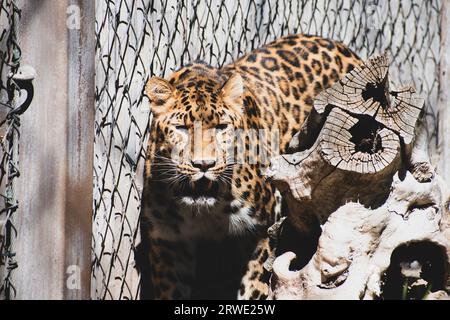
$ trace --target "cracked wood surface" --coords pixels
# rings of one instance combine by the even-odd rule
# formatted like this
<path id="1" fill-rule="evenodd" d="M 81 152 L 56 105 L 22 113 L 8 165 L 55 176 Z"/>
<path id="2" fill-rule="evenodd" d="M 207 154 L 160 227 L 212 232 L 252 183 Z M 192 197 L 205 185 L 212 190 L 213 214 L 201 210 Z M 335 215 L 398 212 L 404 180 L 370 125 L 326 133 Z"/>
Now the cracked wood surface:
<path id="1" fill-rule="evenodd" d="M 371 59 L 356 68 L 334 85 L 321 93 L 316 97 L 313 110 L 298 134 L 293 139 L 290 146 L 294 153 L 277 156 L 271 159 L 271 166 L 265 173 L 282 192 L 288 204 L 290 222 L 300 230 L 309 228 L 312 221 L 317 218 L 320 223 L 324 223 L 330 214 L 346 202 L 357 201 L 368 207 L 378 207 L 386 200 L 393 175 L 399 170 L 404 176 L 413 147 L 413 140 L 416 124 L 423 105 L 423 99 L 419 97 L 411 87 L 395 90 L 389 90 L 388 67 L 389 60 L 386 54 Z"/>
<path id="2" fill-rule="evenodd" d="M 353 70 L 331 88 L 322 92 L 315 98 L 314 105 L 315 110 L 320 114 L 325 113 L 327 108 L 333 107 L 337 107 L 352 114 L 365 115 L 371 116 L 376 121 L 398 134 L 404 139 L 406 144 L 410 144 L 414 136 L 414 131 L 415 125 L 421 110 L 424 103 L 424 99 L 417 95 L 413 87 L 406 87 L 396 90 L 389 90 L 388 70 L 389 60 L 387 54 L 369 59 L 359 67 Z"/>

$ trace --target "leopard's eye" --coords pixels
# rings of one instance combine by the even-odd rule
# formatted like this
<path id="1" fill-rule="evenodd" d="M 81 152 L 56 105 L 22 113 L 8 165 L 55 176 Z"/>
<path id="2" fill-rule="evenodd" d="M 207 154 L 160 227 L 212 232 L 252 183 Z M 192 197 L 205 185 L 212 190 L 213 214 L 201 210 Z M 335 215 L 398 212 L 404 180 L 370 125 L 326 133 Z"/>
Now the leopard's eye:
<path id="1" fill-rule="evenodd" d="M 183 131 L 187 131 L 188 129 L 189 128 L 185 125 L 175 125 L 175 128 L 178 130 Z"/>
<path id="2" fill-rule="evenodd" d="M 215 126 L 215 129 L 219 131 L 222 131 L 228 128 L 228 124 L 219 124 Z"/>

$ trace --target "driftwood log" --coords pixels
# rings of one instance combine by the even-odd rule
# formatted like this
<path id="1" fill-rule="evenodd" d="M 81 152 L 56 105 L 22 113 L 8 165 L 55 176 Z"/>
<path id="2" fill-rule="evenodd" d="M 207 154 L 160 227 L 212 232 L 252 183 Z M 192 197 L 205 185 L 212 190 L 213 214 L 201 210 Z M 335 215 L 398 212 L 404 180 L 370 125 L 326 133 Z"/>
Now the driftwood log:
<path id="1" fill-rule="evenodd" d="M 313 110 L 300 131 L 291 142 L 292 153 L 274 157 L 266 174 L 282 193 L 288 205 L 288 217 L 274 233 L 280 242 L 283 238 L 283 225 L 288 225 L 301 235 L 312 234 L 312 252 L 300 252 L 305 255 L 300 271 L 290 271 L 289 267 L 296 254 L 289 251 L 277 258 L 273 264 L 272 288 L 271 297 L 275 299 L 289 298 L 300 299 L 403 298 L 412 296 L 411 292 L 434 291 L 428 297 L 443 296 L 447 285 L 449 264 L 448 192 L 430 164 L 426 147 L 427 143 L 420 117 L 424 101 L 412 88 L 390 89 L 388 74 L 389 58 L 385 55 L 370 59 L 316 97 Z M 431 268 L 437 276 L 422 276 Z M 403 276 L 403 271 L 413 276 Z"/>
<path id="2" fill-rule="evenodd" d="M 448 283 L 448 272 L 450 253 L 450 229 L 444 216 L 448 216 L 449 199 L 443 198 L 447 192 L 442 182 L 438 179 L 425 183 L 420 183 L 408 172 L 403 182 L 396 174 L 393 181 L 391 194 L 384 205 L 374 210 L 368 209 L 359 203 L 349 203 L 341 207 L 331 215 L 324 225 L 316 253 L 306 266 L 299 271 L 289 271 L 290 262 L 296 257 L 294 253 L 286 252 L 274 261 L 270 298 L 275 299 L 393 299 L 411 298 L 418 299 L 426 298 L 430 299 L 447 297 Z"/>

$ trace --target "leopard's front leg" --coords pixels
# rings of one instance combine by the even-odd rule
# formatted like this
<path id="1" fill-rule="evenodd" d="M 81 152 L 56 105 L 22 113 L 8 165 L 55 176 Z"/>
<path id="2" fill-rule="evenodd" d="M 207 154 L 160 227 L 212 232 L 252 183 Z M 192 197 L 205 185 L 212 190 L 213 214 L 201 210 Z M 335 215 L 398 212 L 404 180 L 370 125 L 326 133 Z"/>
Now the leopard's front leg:
<path id="1" fill-rule="evenodd" d="M 245 274 L 242 278 L 240 288 L 238 294 L 238 300 L 265 300 L 268 296 L 269 289 L 268 285 L 270 274 L 264 267 L 266 260 L 274 254 L 274 249 L 269 237 L 265 237 L 258 242 L 253 253 L 251 260 L 248 262 Z"/>
<path id="2" fill-rule="evenodd" d="M 151 268 L 151 276 L 155 299 L 162 300 L 167 300 L 190 299 L 192 288 L 194 281 L 196 263 L 195 254 L 195 248 L 191 241 L 187 241 L 181 238 L 177 238 L 173 233 L 169 231 L 164 234 L 159 231 L 154 230 L 154 232 L 149 231 L 150 243 L 150 247 L 149 256 Z"/>

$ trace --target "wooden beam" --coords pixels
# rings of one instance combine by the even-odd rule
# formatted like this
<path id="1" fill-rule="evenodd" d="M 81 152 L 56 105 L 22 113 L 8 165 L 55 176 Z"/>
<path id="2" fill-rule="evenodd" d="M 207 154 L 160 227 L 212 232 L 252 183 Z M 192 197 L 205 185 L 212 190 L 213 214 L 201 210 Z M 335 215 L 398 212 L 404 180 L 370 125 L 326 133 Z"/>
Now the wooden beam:
<path id="1" fill-rule="evenodd" d="M 68 54 L 69 58 L 68 73 L 68 89 L 69 95 L 67 149 L 68 147 L 68 172 L 66 184 L 67 188 L 65 227 L 65 243 L 66 250 L 65 263 L 66 267 L 73 266 L 80 266 L 81 286 L 79 290 L 65 286 L 64 299 L 90 299 L 91 262 L 92 218 L 93 189 L 92 185 L 93 171 L 94 116 L 95 112 L 95 68 L 94 64 L 95 44 L 95 1 L 89 0 L 79 0 L 69 2 L 80 8 L 80 29 L 69 30 L 69 43 Z M 69 273 L 77 271 L 73 268 Z"/>
<path id="2" fill-rule="evenodd" d="M 438 143 L 438 150 L 439 156 L 438 171 L 440 174 L 447 182 L 450 181 L 450 111 L 450 95 L 448 91 L 448 83 L 450 83 L 450 0 L 443 0 L 442 4 L 440 28 L 441 32 L 440 59 L 438 109 L 439 118 Z"/>
<path id="3" fill-rule="evenodd" d="M 13 284 L 17 287 L 17 299 L 89 299 L 92 193 L 92 186 L 94 95 L 94 22 L 93 18 L 94 2 L 89 0 L 21 1 L 22 15 L 19 34 L 23 55 L 22 62 L 34 66 L 38 75 L 35 81 L 35 98 L 29 109 L 22 117 L 20 149 L 20 160 L 21 176 L 18 183 L 20 207 L 18 214 L 18 238 L 16 243 L 18 267 L 14 274 Z M 81 8 L 80 29 L 68 28 L 68 9 L 71 4 Z"/>

